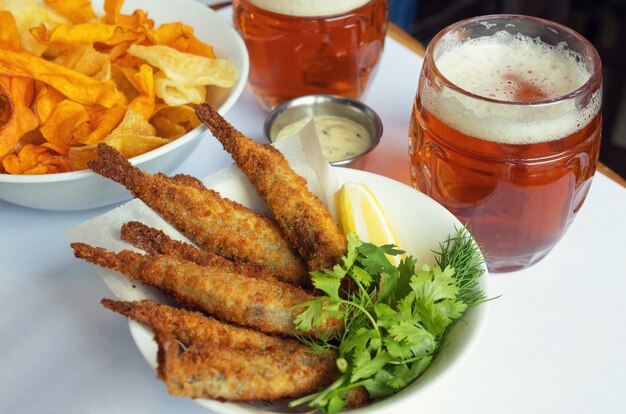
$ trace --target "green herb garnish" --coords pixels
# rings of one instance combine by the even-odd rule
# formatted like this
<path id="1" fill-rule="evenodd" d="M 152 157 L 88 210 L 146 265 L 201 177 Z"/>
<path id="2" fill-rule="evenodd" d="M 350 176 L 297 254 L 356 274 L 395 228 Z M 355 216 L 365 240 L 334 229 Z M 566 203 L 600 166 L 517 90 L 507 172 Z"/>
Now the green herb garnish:
<path id="1" fill-rule="evenodd" d="M 429 365 L 436 354 L 450 325 L 461 317 L 468 308 L 486 300 L 485 294 L 479 289 L 478 280 L 484 269 L 483 259 L 469 232 L 464 227 L 440 245 L 440 251 L 436 253 L 436 266 L 425 265 L 416 271 L 416 260 L 411 256 L 405 257 L 396 268 L 385 255 L 396 255 L 404 253 L 391 245 L 378 246 L 363 242 L 353 235 L 348 236 L 348 251 L 332 269 L 311 273 L 314 286 L 326 295 L 300 305 L 304 310 L 295 320 L 296 326 L 303 331 L 318 327 L 327 316 L 343 318 L 345 327 L 339 337 L 328 337 L 319 342 L 301 338 L 316 350 L 336 349 L 338 356 L 336 364 L 342 375 L 326 389 L 291 402 L 291 406 L 306 404 L 328 413 L 339 412 L 346 404 L 346 396 L 350 390 L 362 386 L 366 388 L 371 398 L 381 398 L 395 393 L 415 380 Z"/>

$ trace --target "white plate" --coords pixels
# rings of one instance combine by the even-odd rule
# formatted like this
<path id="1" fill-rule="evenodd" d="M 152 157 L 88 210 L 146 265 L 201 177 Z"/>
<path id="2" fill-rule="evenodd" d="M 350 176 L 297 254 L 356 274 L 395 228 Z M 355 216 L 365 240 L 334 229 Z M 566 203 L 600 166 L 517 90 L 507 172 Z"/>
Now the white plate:
<path id="1" fill-rule="evenodd" d="M 435 263 L 433 251 L 439 251 L 439 243 L 447 239 L 449 235 L 454 235 L 455 227 L 460 228 L 461 224 L 451 213 L 434 201 L 411 187 L 391 179 L 364 171 L 335 167 L 340 182 L 364 182 L 374 193 L 387 214 L 403 249 L 418 259 L 418 265 Z M 350 411 L 357 413 L 389 412 L 411 400 L 415 400 L 441 382 L 454 371 L 470 353 L 478 341 L 487 320 L 488 303 L 484 303 L 468 311 L 464 319 L 451 328 L 445 346 L 429 368 L 413 383 L 399 393 L 370 405 Z M 129 321 L 130 331 L 140 351 L 146 360 L 152 367 L 156 367 L 157 346 L 150 331 L 140 323 Z M 276 408 L 271 405 L 264 408 L 238 403 L 226 403 L 205 399 L 193 400 L 216 413 L 263 413 L 276 412 Z M 486 269 L 480 281 L 481 288 L 487 293 L 487 274 Z"/>
<path id="2" fill-rule="evenodd" d="M 42 175 L 20 175 L 0 174 L 0 199 L 16 204 L 37 209 L 52 210 L 79 210 L 99 207 L 116 203 L 129 199 L 130 195 L 123 187 L 88 170 Z M 221 114 L 225 114 L 234 104 L 243 91 L 248 76 L 249 66 L 247 51 L 241 38 L 229 22 L 209 8 L 193 0 L 125 0 L 122 10 L 126 14 L 139 8 L 148 12 L 148 16 L 155 21 L 155 27 L 163 23 L 180 21 L 192 27 L 200 40 L 212 45 L 218 57 L 230 60 L 239 69 L 239 79 L 235 85 L 214 103 Z M 195 148 L 206 130 L 205 126 L 199 126 L 185 135 L 161 147 L 131 159 L 131 163 L 150 173 L 159 172 L 168 173 L 180 165 Z M 102 12 L 103 0 L 93 0 L 93 6 L 97 13 Z"/>

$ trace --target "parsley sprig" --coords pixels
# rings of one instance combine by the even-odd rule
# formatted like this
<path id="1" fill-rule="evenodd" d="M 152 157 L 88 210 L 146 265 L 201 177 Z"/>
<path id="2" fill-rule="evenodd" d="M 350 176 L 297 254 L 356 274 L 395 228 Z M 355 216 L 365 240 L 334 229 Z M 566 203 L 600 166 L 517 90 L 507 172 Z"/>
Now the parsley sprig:
<path id="1" fill-rule="evenodd" d="M 487 300 L 477 284 L 485 266 L 481 254 L 467 230 L 463 228 L 440 244 L 440 251 L 436 253 L 436 266 L 424 265 L 416 271 L 417 261 L 411 256 L 404 257 L 398 266 L 392 264 L 387 256 L 404 254 L 392 245 L 377 246 L 360 241 L 355 235 L 349 235 L 347 252 L 332 269 L 311 273 L 314 286 L 325 294 L 298 306 L 304 309 L 295 320 L 296 326 L 303 331 L 319 327 L 327 317 L 343 318 L 345 328 L 338 337 L 327 337 L 318 342 L 303 338 L 309 345 L 318 350 L 334 349 L 338 355 L 336 363 L 341 376 L 325 389 L 291 402 L 292 406 L 307 404 L 328 413 L 340 412 L 345 406 L 350 390 L 364 386 L 372 399 L 385 397 L 395 393 L 415 380 L 430 364 L 437 352 L 450 325 L 461 317 L 468 308 Z"/>

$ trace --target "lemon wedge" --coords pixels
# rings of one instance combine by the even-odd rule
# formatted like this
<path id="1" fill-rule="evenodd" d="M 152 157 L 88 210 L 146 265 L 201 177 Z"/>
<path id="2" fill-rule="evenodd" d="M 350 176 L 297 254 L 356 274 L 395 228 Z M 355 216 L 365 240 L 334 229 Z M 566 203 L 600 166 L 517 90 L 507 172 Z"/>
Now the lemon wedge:
<path id="1" fill-rule="evenodd" d="M 335 195 L 335 200 L 339 224 L 344 234 L 354 233 L 363 241 L 371 243 L 378 246 L 392 244 L 399 246 L 397 238 L 385 213 L 373 193 L 365 184 L 348 182 L 343 184 L 339 191 Z M 400 256 L 390 256 L 392 263 L 398 264 L 400 260 Z"/>

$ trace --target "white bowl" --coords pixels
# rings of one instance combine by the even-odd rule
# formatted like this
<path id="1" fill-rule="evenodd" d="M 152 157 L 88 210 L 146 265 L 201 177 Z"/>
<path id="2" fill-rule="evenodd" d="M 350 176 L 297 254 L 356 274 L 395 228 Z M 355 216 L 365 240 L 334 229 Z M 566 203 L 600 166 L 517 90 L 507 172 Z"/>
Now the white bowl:
<path id="1" fill-rule="evenodd" d="M 388 216 L 402 248 L 418 259 L 418 266 L 425 264 L 435 264 L 435 256 L 433 251 L 439 251 L 439 243 L 447 239 L 449 235 L 454 235 L 455 228 L 461 228 L 461 224 L 450 212 L 430 198 L 409 186 L 385 177 L 359 170 L 335 167 L 340 184 L 346 182 L 363 182 L 372 190 Z M 398 407 L 414 402 L 419 404 L 419 398 L 451 375 L 471 352 L 483 331 L 487 318 L 489 302 L 470 309 L 462 320 L 452 326 L 446 338 L 445 345 L 428 369 L 415 381 L 397 394 L 358 409 L 350 410 L 351 413 L 393 413 Z M 194 401 L 216 413 L 242 414 L 259 413 L 267 414 L 286 411 L 284 401 L 274 404 L 260 406 L 238 403 L 226 403 L 205 399 L 195 399 Z M 150 331 L 144 325 L 129 320 L 130 331 L 140 351 L 146 360 L 152 367 L 156 367 L 157 346 Z M 480 279 L 480 286 L 483 291 L 487 292 L 487 268 Z M 229 182 L 220 182 L 220 192 L 229 187 Z M 232 186 L 236 187 L 233 179 Z"/>
<path id="2" fill-rule="evenodd" d="M 122 186 L 87 170 L 71 172 L 41 175 L 20 175 L 0 174 L 0 199 L 23 206 L 46 210 L 80 210 L 100 207 L 120 202 L 131 197 Z M 192 27 L 199 39 L 212 45 L 217 56 L 230 60 L 239 69 L 239 78 L 228 94 L 221 97 L 215 104 L 221 114 L 225 114 L 231 108 L 243 91 L 248 76 L 249 64 L 247 51 L 241 38 L 229 22 L 209 8 L 193 0 L 126 0 L 121 11 L 129 13 L 138 8 L 148 11 L 148 16 L 158 25 L 163 23 L 181 21 Z M 204 126 L 199 126 L 176 140 L 156 149 L 130 159 L 131 163 L 150 173 L 161 172 L 168 173 L 181 164 L 199 143 L 200 136 L 207 130 Z M 93 0 L 93 6 L 97 13 L 102 11 L 103 1 Z"/>

